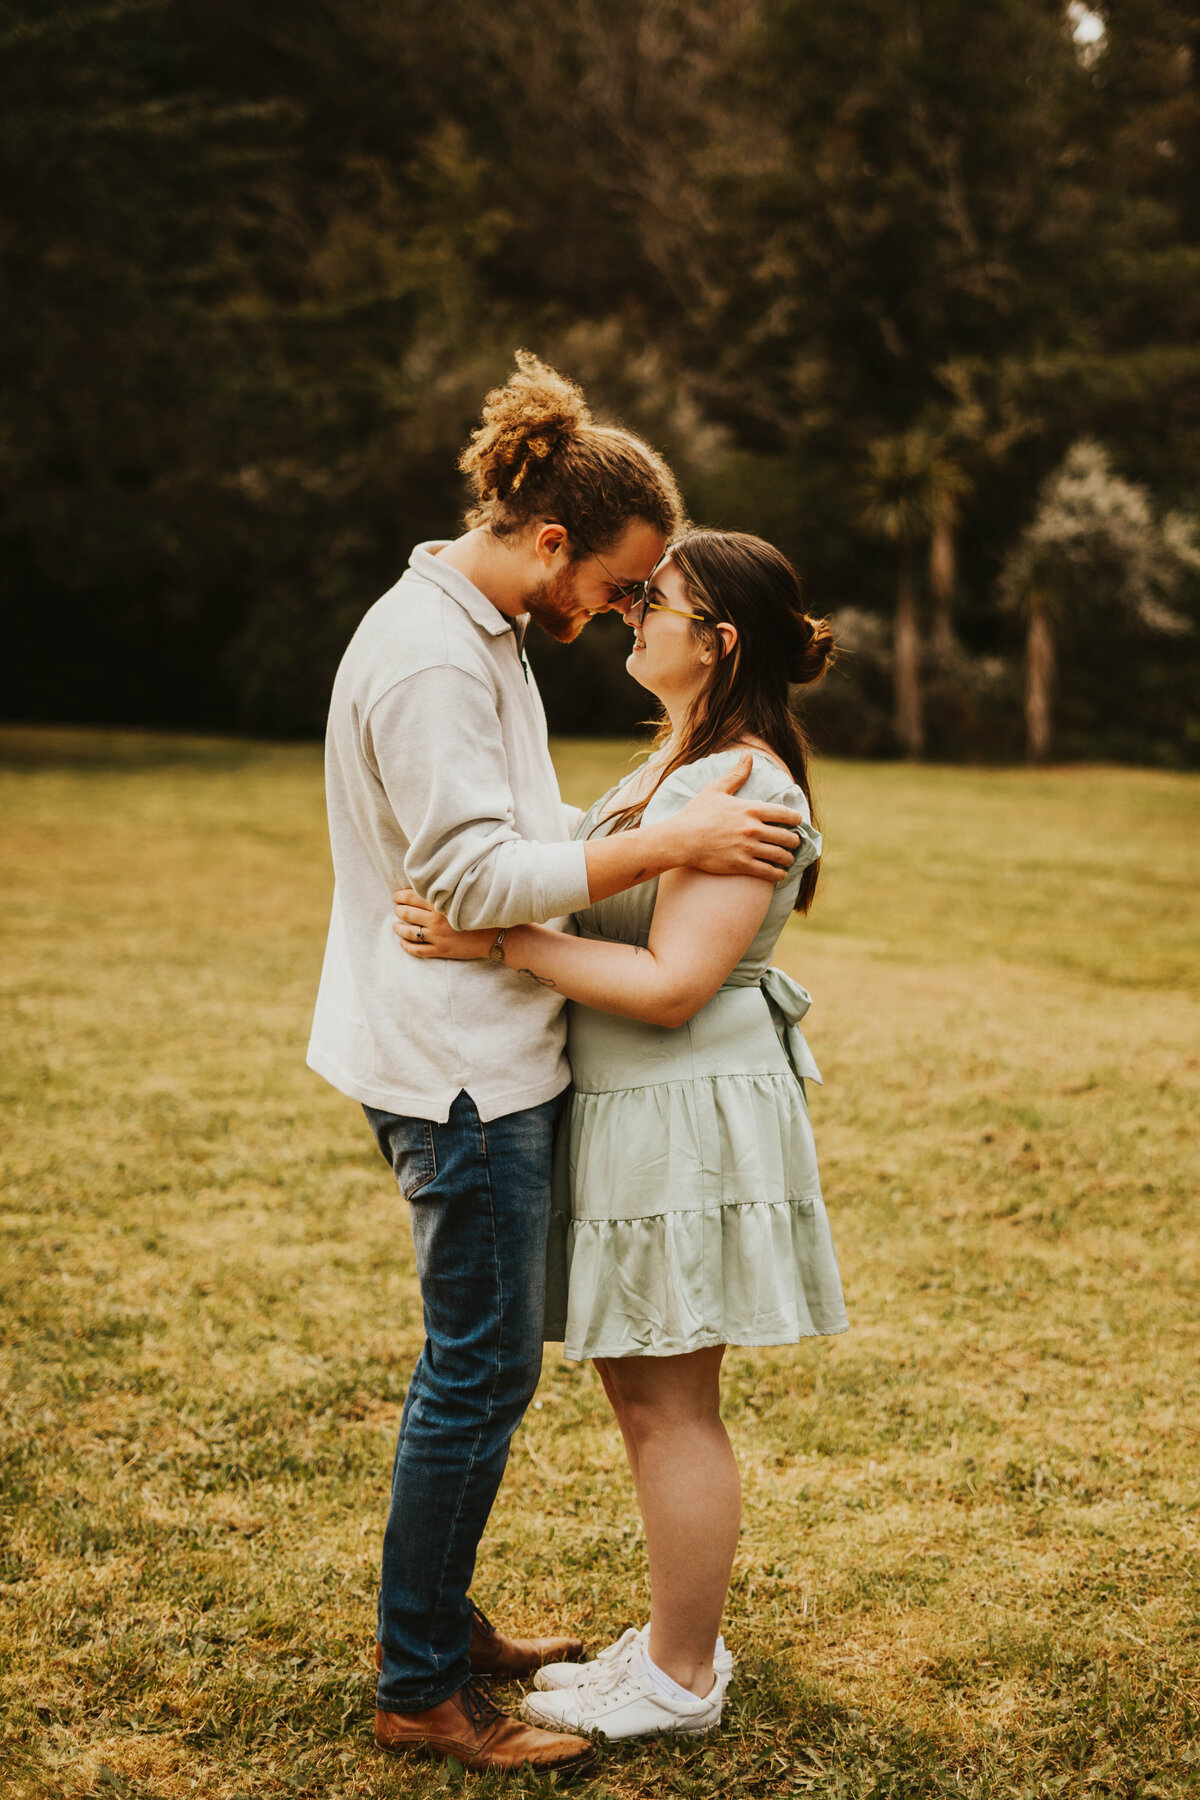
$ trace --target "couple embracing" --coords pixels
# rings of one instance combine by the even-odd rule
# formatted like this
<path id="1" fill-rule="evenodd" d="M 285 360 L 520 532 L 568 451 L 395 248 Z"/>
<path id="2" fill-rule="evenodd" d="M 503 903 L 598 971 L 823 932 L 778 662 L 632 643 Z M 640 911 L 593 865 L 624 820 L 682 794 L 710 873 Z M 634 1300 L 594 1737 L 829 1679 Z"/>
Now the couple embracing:
<path id="1" fill-rule="evenodd" d="M 819 1078 L 799 1027 L 809 996 L 769 961 L 788 914 L 811 904 L 821 844 L 810 805 L 804 736 L 789 706 L 789 685 L 818 680 L 833 649 L 828 627 L 805 616 L 795 571 L 772 546 L 745 534 L 686 529 L 678 487 L 663 460 L 632 432 L 595 425 L 578 388 L 524 352 L 511 379 L 491 394 L 461 461 L 476 500 L 460 538 L 418 546 L 402 579 L 367 612 L 338 669 L 329 719 L 325 773 L 336 891 L 308 1061 L 317 1072 L 359 1103 L 409 1205 L 426 1331 L 399 1425 L 378 1595 L 376 1742 L 456 1758 L 469 1768 L 569 1768 L 591 1754 L 591 1737 L 705 1731 L 718 1724 L 733 1664 L 719 1632 L 741 1518 L 739 1474 L 718 1407 L 724 1346 L 778 1345 L 847 1327 L 836 1263 L 821 1195 L 803 1082 Z M 544 1339 L 595 1363 L 622 1433 L 646 1533 L 652 1617 L 585 1662 L 578 1638 L 514 1639 L 498 1631 L 469 1597 L 477 1552 L 516 1429 L 539 1379 Z M 631 626 L 630 675 L 660 702 L 662 727 L 649 760 L 580 815 L 561 801 L 523 638 L 531 620 L 562 643 L 607 609 Z M 495 1705 L 487 1679 L 533 1679 L 518 1718 Z"/>

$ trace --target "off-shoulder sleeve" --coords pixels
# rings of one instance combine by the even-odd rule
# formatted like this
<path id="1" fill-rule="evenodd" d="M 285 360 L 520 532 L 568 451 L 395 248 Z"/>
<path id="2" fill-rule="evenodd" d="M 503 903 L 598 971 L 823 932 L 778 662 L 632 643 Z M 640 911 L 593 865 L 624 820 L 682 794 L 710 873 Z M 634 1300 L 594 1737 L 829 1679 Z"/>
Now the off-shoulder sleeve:
<path id="1" fill-rule="evenodd" d="M 760 802 L 789 806 L 801 814 L 802 822 L 798 827 L 802 840 L 793 865 L 793 873 L 801 871 L 821 854 L 822 836 L 811 821 L 811 810 L 803 792 L 790 777 L 772 758 L 755 754 L 750 775 L 737 791 L 739 796 Z M 699 760 L 674 771 L 655 793 L 646 807 L 642 823 L 650 825 L 679 811 L 707 784 L 728 774 L 738 763 L 744 752 L 727 750 Z"/>

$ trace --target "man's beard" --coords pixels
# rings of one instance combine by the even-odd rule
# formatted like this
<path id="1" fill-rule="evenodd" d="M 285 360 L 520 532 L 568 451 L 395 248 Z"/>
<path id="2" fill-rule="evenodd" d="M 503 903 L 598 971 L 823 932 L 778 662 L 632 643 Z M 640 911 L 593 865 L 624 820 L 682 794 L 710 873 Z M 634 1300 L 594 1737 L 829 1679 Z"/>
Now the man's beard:
<path id="1" fill-rule="evenodd" d="M 569 643 L 578 636 L 591 615 L 580 607 L 574 592 L 575 582 L 573 569 L 569 565 L 547 579 L 525 597 L 526 608 L 534 622 L 550 637 L 559 643 Z"/>

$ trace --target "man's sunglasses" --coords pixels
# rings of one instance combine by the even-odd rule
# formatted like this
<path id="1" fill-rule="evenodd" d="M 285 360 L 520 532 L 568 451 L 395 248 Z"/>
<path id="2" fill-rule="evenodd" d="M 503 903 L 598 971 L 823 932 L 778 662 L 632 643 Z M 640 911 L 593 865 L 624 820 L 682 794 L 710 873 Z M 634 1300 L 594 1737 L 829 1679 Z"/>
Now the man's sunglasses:
<path id="1" fill-rule="evenodd" d="M 616 589 L 610 605 L 625 600 L 632 601 L 623 615 L 626 622 L 635 629 L 641 629 L 647 609 L 673 613 L 702 622 L 711 623 L 707 616 L 683 609 L 672 607 L 649 597 L 649 583 L 653 578 L 653 574 L 646 580 L 622 587 L 597 553 L 591 549 L 587 552 L 597 561 Z"/>

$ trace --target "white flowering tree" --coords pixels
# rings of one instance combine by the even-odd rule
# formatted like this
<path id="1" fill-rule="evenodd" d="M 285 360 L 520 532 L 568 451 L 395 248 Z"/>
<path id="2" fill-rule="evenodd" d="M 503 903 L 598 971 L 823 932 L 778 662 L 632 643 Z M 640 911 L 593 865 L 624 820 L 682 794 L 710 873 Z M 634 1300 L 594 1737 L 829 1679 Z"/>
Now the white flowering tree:
<path id="1" fill-rule="evenodd" d="M 1008 554 L 999 580 L 1002 599 L 1026 616 L 1025 714 L 1028 757 L 1035 763 L 1046 759 L 1052 738 L 1056 630 L 1069 617 L 1112 605 L 1149 632 L 1181 635 L 1192 629 L 1189 619 L 1170 604 L 1187 573 L 1200 571 L 1200 549 L 1195 520 L 1176 513 L 1159 522 L 1146 489 L 1114 474 L 1106 449 L 1091 439 L 1079 439 L 1041 487 L 1036 513 Z"/>

